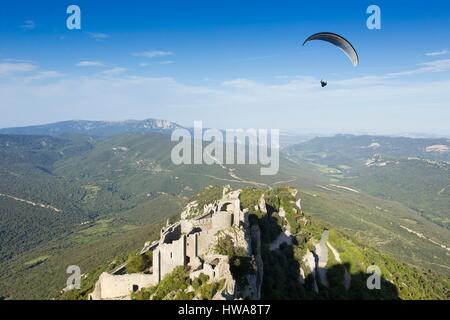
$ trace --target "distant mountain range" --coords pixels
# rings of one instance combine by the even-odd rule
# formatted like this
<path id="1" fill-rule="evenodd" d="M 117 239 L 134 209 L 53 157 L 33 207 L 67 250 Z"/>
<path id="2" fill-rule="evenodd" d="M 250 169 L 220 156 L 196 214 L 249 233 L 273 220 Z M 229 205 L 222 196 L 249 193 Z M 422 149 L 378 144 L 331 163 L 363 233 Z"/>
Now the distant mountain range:
<path id="1" fill-rule="evenodd" d="M 152 133 L 171 134 L 175 129 L 183 128 L 188 130 L 193 134 L 193 128 L 189 127 L 185 127 L 169 120 L 148 118 L 150 119 L 138 120 L 131 119 L 120 121 L 102 121 L 80 120 L 70 120 L 46 124 L 17 127 L 0 128 L 0 134 L 25 135 L 56 136 L 78 134 L 99 137 L 105 137 L 129 133 Z M 280 144 L 281 148 L 287 148 L 310 140 L 314 138 L 321 139 L 333 139 L 334 136 L 349 139 L 352 137 L 371 139 L 372 135 L 346 134 L 312 134 L 299 133 L 291 131 L 280 130 Z M 449 139 L 445 137 L 440 138 L 434 135 L 405 133 L 394 136 L 386 136 L 385 139 L 397 138 L 398 141 L 413 141 L 413 139 L 420 139 L 428 144 L 431 140 L 448 142 Z M 209 129 L 205 126 L 204 130 Z"/>
<path id="2" fill-rule="evenodd" d="M 129 133 L 140 133 L 145 134 L 150 133 L 171 134 L 175 129 L 182 128 L 189 130 L 193 134 L 193 128 L 188 127 L 184 127 L 176 123 L 167 120 L 151 119 L 137 120 L 111 121 L 71 120 L 53 123 L 20 127 L 0 128 L 0 134 L 23 135 L 57 136 L 79 134 L 98 137 L 105 137 Z M 297 143 L 306 141 L 315 137 L 315 135 L 302 135 L 294 133 L 290 133 L 282 131 L 280 134 L 280 143 L 281 147 L 286 147 Z M 202 128 L 205 130 L 209 128 Z M 220 130 L 224 133 L 226 131 Z"/>
<path id="3" fill-rule="evenodd" d="M 42 135 L 57 136 L 63 134 L 82 134 L 96 136 L 108 136 L 126 133 L 166 133 L 170 134 L 175 129 L 183 127 L 175 123 L 166 120 L 154 119 L 147 119 L 143 120 L 108 121 L 106 121 L 73 120 L 40 125 L 22 127 L 6 128 L 0 129 L 0 134 Z"/>
<path id="4" fill-rule="evenodd" d="M 314 166 L 317 172 L 328 177 L 333 184 L 338 182 L 380 198 L 398 201 L 438 224 L 450 229 L 449 215 L 450 211 L 450 139 L 443 138 L 435 139 L 396 137 L 372 136 L 337 135 L 333 137 L 315 138 L 303 143 L 291 146 L 284 150 L 289 156 L 298 161 L 305 161 Z"/>

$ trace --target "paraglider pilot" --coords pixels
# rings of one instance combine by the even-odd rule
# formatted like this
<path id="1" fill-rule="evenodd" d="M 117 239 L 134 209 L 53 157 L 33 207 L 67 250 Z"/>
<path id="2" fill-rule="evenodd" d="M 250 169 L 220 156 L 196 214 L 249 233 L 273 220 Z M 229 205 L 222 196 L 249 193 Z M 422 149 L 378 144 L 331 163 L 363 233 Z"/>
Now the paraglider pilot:
<path id="1" fill-rule="evenodd" d="M 337 34 L 329 32 L 320 32 L 310 36 L 304 41 L 303 46 L 309 41 L 318 40 L 324 41 L 330 43 L 335 46 L 341 49 L 350 60 L 355 68 L 359 63 L 359 58 L 357 53 L 355 49 L 351 43 L 347 40 L 341 36 Z M 320 83 L 322 88 L 328 85 L 326 81 L 321 80 Z"/>

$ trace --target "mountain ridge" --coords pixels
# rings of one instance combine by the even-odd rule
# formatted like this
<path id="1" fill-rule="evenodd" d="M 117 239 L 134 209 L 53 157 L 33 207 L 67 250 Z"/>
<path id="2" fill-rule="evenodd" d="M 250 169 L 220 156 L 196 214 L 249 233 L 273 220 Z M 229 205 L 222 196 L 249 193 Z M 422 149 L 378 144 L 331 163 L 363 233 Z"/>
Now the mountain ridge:
<path id="1" fill-rule="evenodd" d="M 171 133 L 174 129 L 185 128 L 173 122 L 166 120 L 150 118 L 142 120 L 136 120 L 132 119 L 120 121 L 106 121 L 84 120 L 69 120 L 39 125 L 5 128 L 0 129 L 0 134 L 17 134 L 40 135 L 46 135 L 55 136 L 63 134 L 82 134 L 98 136 L 102 136 L 115 135 L 125 133 Z"/>

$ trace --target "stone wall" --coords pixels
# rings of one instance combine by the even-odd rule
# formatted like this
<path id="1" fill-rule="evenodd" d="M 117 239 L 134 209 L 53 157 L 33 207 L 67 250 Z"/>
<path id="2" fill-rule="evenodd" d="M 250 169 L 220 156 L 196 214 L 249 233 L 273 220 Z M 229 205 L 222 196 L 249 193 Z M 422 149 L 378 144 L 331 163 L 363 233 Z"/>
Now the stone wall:
<path id="1" fill-rule="evenodd" d="M 178 266 L 189 266 L 191 271 L 191 277 L 197 276 L 201 273 L 208 275 L 212 281 L 226 279 L 226 285 L 218 297 L 227 297 L 234 292 L 235 283 L 229 270 L 228 257 L 216 255 L 212 249 L 216 240 L 215 235 L 222 230 L 233 229 L 227 231 L 232 235 L 235 245 L 244 247 L 249 253 L 248 243 L 244 229 L 248 224 L 245 220 L 246 216 L 240 209 L 239 191 L 234 191 L 224 195 L 223 199 L 208 207 L 205 213 L 192 219 L 183 218 L 178 222 L 162 228 L 159 241 L 145 244 L 141 254 L 149 250 L 153 250 L 152 274 L 136 274 L 112 275 L 104 272 L 96 284 L 94 292 L 91 294 L 93 299 L 108 299 L 130 297 L 130 292 L 157 284 L 166 275 Z"/>
<path id="2" fill-rule="evenodd" d="M 149 287 L 155 284 L 153 275 L 147 274 L 138 273 L 121 275 L 113 275 L 105 272 L 100 275 L 93 292 L 88 297 L 93 300 L 108 299 L 129 299 L 132 292 L 135 292 L 145 287 Z"/>
<path id="3" fill-rule="evenodd" d="M 172 271 L 175 267 L 180 266 L 184 266 L 186 262 L 186 235 L 182 235 L 179 240 L 175 240 L 170 243 L 161 243 L 153 252 L 153 272 L 155 280 L 157 284 L 164 276 Z"/>
<path id="4" fill-rule="evenodd" d="M 189 262 L 194 260 L 194 258 L 198 257 L 198 233 L 193 233 L 195 234 L 191 234 L 187 237 L 186 246 L 186 255 L 188 258 L 188 260 Z"/>
<path id="5" fill-rule="evenodd" d="M 200 256 L 207 252 L 210 246 L 212 237 L 213 235 L 211 230 L 204 230 L 198 234 L 198 255 Z"/>
<path id="6" fill-rule="evenodd" d="M 203 227 L 210 228 L 212 225 L 212 217 L 208 217 L 201 219 L 191 220 L 191 224 L 192 223 L 194 227 Z"/>
<path id="7" fill-rule="evenodd" d="M 217 233 L 219 231 L 228 228 L 233 225 L 232 224 L 233 216 L 231 213 L 225 211 L 222 211 L 215 213 L 212 218 L 212 233 L 213 235 Z"/>

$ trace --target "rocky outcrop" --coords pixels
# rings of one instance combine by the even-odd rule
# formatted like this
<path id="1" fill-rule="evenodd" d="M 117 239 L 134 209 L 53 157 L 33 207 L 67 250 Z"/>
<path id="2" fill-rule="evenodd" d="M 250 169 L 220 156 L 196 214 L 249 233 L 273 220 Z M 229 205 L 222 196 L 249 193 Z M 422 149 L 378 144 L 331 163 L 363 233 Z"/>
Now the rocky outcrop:
<path id="1" fill-rule="evenodd" d="M 259 200 L 258 207 L 259 211 L 265 214 L 267 213 L 267 209 L 265 200 L 264 195 L 265 194 L 262 194 Z"/>
<path id="2" fill-rule="evenodd" d="M 188 203 L 183 211 L 182 213 L 181 211 L 181 218 L 184 219 L 188 219 L 198 214 L 199 214 L 200 211 L 199 210 L 197 201 L 192 201 Z"/>
<path id="3" fill-rule="evenodd" d="M 303 285 L 307 275 L 311 275 L 314 283 L 314 291 L 319 294 L 319 288 L 318 283 L 327 288 L 329 287 L 329 283 L 327 275 L 329 248 L 338 264 L 342 264 L 342 262 L 339 253 L 329 242 L 329 232 L 326 228 L 322 234 L 320 241 L 314 245 L 314 250 L 309 250 L 303 258 L 303 263 L 307 268 L 306 273 L 301 267 L 299 280 Z M 351 283 L 351 276 L 348 269 L 344 268 L 343 284 L 345 289 L 349 291 Z"/>
<path id="4" fill-rule="evenodd" d="M 251 228 L 252 242 L 254 249 L 254 254 L 256 261 L 257 272 L 256 273 L 256 295 L 255 300 L 259 300 L 261 296 L 261 289 L 263 280 L 264 272 L 262 256 L 261 251 L 261 234 L 260 229 L 258 225 L 253 225 Z"/>

